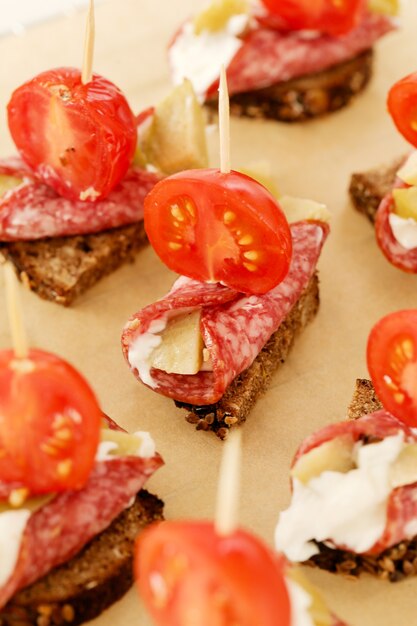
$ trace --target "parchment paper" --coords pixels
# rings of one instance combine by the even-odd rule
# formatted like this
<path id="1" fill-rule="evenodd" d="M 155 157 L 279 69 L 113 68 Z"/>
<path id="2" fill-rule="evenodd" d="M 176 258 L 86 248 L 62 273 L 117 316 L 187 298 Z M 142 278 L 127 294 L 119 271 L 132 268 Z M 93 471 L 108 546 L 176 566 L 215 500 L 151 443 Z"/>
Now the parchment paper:
<path id="1" fill-rule="evenodd" d="M 290 126 L 279 123 L 232 119 L 232 161 L 235 168 L 260 159 L 268 159 L 281 192 L 312 198 L 326 203 L 333 213 L 332 232 L 320 261 L 321 307 L 318 316 L 298 340 L 286 364 L 278 372 L 268 393 L 258 402 L 244 427 L 244 466 L 242 476 L 241 523 L 271 543 L 278 514 L 289 502 L 288 466 L 296 448 L 304 437 L 324 424 L 344 419 L 356 377 L 366 377 L 365 346 L 370 327 L 389 311 L 417 306 L 417 277 L 400 272 L 387 263 L 374 242 L 374 231 L 366 219 L 352 210 L 347 194 L 350 173 L 390 161 L 408 149 L 385 110 L 387 88 L 396 80 L 417 69 L 417 1 L 409 0 L 403 11 L 402 30 L 378 43 L 374 78 L 368 90 L 347 109 L 311 123 Z M 195 431 L 172 402 L 148 390 L 134 379 L 122 358 L 119 332 L 131 313 L 166 293 L 174 278 L 149 247 L 138 255 L 135 261 L 99 283 L 67 310 L 21 289 L 30 343 L 63 355 L 86 375 L 100 398 L 104 410 L 128 429 L 147 429 L 152 433 L 167 464 L 148 483 L 150 489 L 166 501 L 166 518 L 209 517 L 213 515 L 218 466 L 222 443 L 210 434 Z M 95 70 L 117 83 L 126 94 L 136 112 L 165 96 L 170 86 L 164 48 L 181 21 L 204 1 L 109 0 L 97 7 Z M 5 107 L 13 89 L 32 76 L 51 67 L 81 64 L 85 16 L 81 13 L 39 26 L 18 37 L 13 36 L 0 40 L 0 153 L 3 157 L 14 151 L 7 129 Z M 352 626 L 409 626 L 417 623 L 417 578 L 392 585 L 367 577 L 355 582 L 307 569 L 306 574 L 321 588 L 332 607 Z M 134 590 L 97 620 L 97 625 L 150 626 L 150 621 Z M 1 277 L 0 347 L 10 347 Z M 210 140 L 213 163 L 217 162 L 217 134 L 213 131 Z"/>

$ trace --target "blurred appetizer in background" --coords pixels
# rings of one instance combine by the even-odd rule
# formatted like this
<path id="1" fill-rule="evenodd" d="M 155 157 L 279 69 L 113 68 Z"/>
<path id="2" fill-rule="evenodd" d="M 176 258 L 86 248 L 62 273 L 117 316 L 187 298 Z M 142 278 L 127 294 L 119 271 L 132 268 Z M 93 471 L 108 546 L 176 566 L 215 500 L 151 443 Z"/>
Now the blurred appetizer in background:
<path id="1" fill-rule="evenodd" d="M 211 107 L 217 108 L 217 91 L 221 67 L 226 66 L 231 100 L 231 110 L 234 115 L 294 122 L 318 116 L 342 108 L 367 85 L 372 73 L 373 47 L 377 40 L 396 27 L 393 17 L 398 11 L 398 0 L 348 0 L 340 3 L 329 0 L 263 0 L 252 2 L 248 0 L 213 0 L 206 9 L 184 23 L 175 35 L 169 47 L 169 62 L 173 83 L 179 83 L 185 78 L 189 78 L 202 102 Z"/>
<path id="2" fill-rule="evenodd" d="M 368 367 L 373 382 L 362 380 L 357 381 L 357 390 L 349 410 L 350 420 L 327 426 L 305 440 L 297 452 L 291 469 L 292 499 L 290 507 L 281 514 L 276 530 L 276 546 L 293 562 L 304 562 L 330 571 L 353 576 L 366 572 L 393 582 L 417 573 L 417 350 L 417 310 L 406 310 L 387 315 L 371 331 L 367 348 Z"/>
<path id="3" fill-rule="evenodd" d="M 231 448 L 230 456 L 224 455 L 220 480 L 216 523 L 195 520 L 155 523 L 138 539 L 135 552 L 135 571 L 138 590 L 157 626 L 187 626 L 191 624 L 233 626 L 346 626 L 330 610 L 319 593 L 304 577 L 300 571 L 274 552 L 256 536 L 237 526 L 235 508 L 237 497 L 235 484 L 240 470 L 239 461 L 233 461 L 237 452 Z M 235 431 L 225 445 L 234 442 Z"/>
<path id="4" fill-rule="evenodd" d="M 0 622 L 3 626 L 53 624 L 78 624 L 94 617 L 122 596 L 131 585 L 134 540 L 145 524 L 162 518 L 163 501 L 141 489 L 145 482 L 163 463 L 149 434 L 142 431 L 129 435 L 103 414 L 92 390 L 84 378 L 68 363 L 55 355 L 36 349 L 28 349 L 21 337 L 14 350 L 0 351 L 0 590 Z M 12 267 L 7 267 L 9 278 L 14 279 Z"/>
<path id="5" fill-rule="evenodd" d="M 402 157 L 387 167 L 381 167 L 362 173 L 353 174 L 350 185 L 350 194 L 355 208 L 368 217 L 375 226 L 377 243 L 388 261 L 405 272 L 417 273 L 417 152 L 413 152 L 409 157 Z M 398 129 L 407 141 L 417 148 L 417 73 L 413 73 L 394 84 L 388 95 L 388 109 Z"/>
<path id="6" fill-rule="evenodd" d="M 67 306 L 80 294 L 125 262 L 133 260 L 135 253 L 147 242 L 143 224 L 143 202 L 146 195 L 162 176 L 185 168 L 207 166 L 204 118 L 189 82 L 181 84 L 160 104 L 135 118 L 125 97 L 113 83 L 98 75 L 73 68 L 59 68 L 39 74 L 15 90 L 8 105 L 8 124 L 12 136 L 21 156 L 0 160 L 0 253 L 13 263 L 21 280 L 42 297 Z"/>

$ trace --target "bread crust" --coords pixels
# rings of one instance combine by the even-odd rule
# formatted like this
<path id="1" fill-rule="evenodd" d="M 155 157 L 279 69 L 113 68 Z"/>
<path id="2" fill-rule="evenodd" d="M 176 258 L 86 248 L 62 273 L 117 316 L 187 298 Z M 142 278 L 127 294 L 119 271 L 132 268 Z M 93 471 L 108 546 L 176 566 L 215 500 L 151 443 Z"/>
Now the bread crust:
<path id="1" fill-rule="evenodd" d="M 196 430 L 213 431 L 221 439 L 226 438 L 229 428 L 243 423 L 257 400 L 266 390 L 270 383 L 273 375 L 278 368 L 285 360 L 296 338 L 307 324 L 315 317 L 319 306 L 319 283 L 317 273 L 315 273 L 301 296 L 279 328 L 271 337 L 250 367 L 240 374 L 231 384 L 220 401 L 215 404 L 198 406 L 175 402 L 176 406 L 187 409 L 188 413 L 185 418 L 189 423 L 196 425 Z"/>
<path id="2" fill-rule="evenodd" d="M 96 537 L 68 562 L 54 569 L 48 574 L 28 587 L 18 592 L 0 612 L 0 626 L 59 626 L 64 625 L 75 626 L 95 617 L 124 595 L 133 583 L 133 555 L 135 538 L 145 526 L 154 521 L 163 520 L 163 501 L 145 490 L 141 490 L 132 506 L 125 510 L 114 520 L 110 526 Z"/>
<path id="3" fill-rule="evenodd" d="M 17 275 L 23 284 L 42 298 L 68 307 L 77 297 L 95 284 L 102 278 L 111 273 L 127 262 L 133 262 L 135 254 L 147 243 L 143 220 L 134 224 L 94 234 L 52 238 L 24 242 L 0 243 L 0 256 L 13 264 Z"/>
<path id="4" fill-rule="evenodd" d="M 355 57 L 323 71 L 282 82 L 267 88 L 235 94 L 230 97 L 230 109 L 232 114 L 241 117 L 272 119 L 285 122 L 298 122 L 317 117 L 340 109 L 348 105 L 353 98 L 365 88 L 372 76 L 373 58 L 373 49 L 368 49 Z M 205 103 L 211 109 L 217 110 L 218 100 L 216 96 Z"/>

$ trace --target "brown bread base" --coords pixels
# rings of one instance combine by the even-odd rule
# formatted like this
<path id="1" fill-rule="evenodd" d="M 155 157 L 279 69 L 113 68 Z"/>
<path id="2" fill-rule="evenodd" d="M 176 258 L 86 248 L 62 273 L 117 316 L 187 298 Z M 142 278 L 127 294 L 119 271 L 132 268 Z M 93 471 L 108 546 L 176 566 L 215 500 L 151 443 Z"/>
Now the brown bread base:
<path id="1" fill-rule="evenodd" d="M 355 579 L 365 572 L 391 582 L 395 582 L 417 574 L 417 536 L 411 540 L 403 541 L 377 555 L 359 555 L 346 550 L 333 549 L 320 542 L 317 543 L 320 553 L 308 560 L 306 564 Z M 382 405 L 376 395 L 371 381 L 358 378 L 354 395 L 348 409 L 348 419 L 356 419 L 367 414 L 381 409 Z"/>
<path id="2" fill-rule="evenodd" d="M 198 406 L 175 402 L 178 407 L 188 409 L 186 420 L 190 423 L 196 425 L 197 430 L 212 431 L 221 439 L 226 438 L 229 428 L 243 423 L 257 400 L 267 389 L 274 373 L 285 360 L 297 336 L 316 314 L 319 306 L 319 291 L 317 274 L 314 274 L 307 287 L 287 317 L 269 340 L 251 366 L 239 375 L 231 384 L 220 401 L 215 404 Z"/>
<path id="3" fill-rule="evenodd" d="M 6 260 L 12 263 L 21 282 L 42 298 L 68 307 L 79 295 L 87 290 L 105 276 L 111 273 L 125 263 L 133 261 L 135 254 L 147 241 L 143 221 L 137 223 L 95 234 L 45 239 L 23 242 L 0 243 L 0 255 Z"/>
<path id="4" fill-rule="evenodd" d="M 108 528 L 96 537 L 78 554 L 68 562 L 58 567 L 30 586 L 18 592 L 0 612 L 0 626 L 40 626 L 65 625 L 75 626 L 95 617 L 124 595 L 133 583 L 133 552 L 135 538 L 145 526 L 154 521 L 163 519 L 163 502 L 145 490 L 141 490 L 132 506 L 121 513 Z"/>
<path id="5" fill-rule="evenodd" d="M 362 173 L 354 173 L 351 178 L 349 189 L 354 208 L 365 215 L 374 224 L 376 212 L 383 198 L 391 191 L 396 179 L 396 173 L 403 163 L 406 157 L 401 157 L 389 165 L 372 169 Z"/>
<path id="6" fill-rule="evenodd" d="M 230 99 L 230 109 L 232 114 L 241 117 L 272 119 L 285 122 L 298 122 L 317 117 L 340 109 L 349 104 L 353 97 L 364 89 L 372 76 L 373 50 L 369 49 L 354 58 L 317 73 L 307 75 L 262 89 L 232 95 Z M 217 110 L 218 104 L 217 96 L 205 103 L 211 109 Z"/>

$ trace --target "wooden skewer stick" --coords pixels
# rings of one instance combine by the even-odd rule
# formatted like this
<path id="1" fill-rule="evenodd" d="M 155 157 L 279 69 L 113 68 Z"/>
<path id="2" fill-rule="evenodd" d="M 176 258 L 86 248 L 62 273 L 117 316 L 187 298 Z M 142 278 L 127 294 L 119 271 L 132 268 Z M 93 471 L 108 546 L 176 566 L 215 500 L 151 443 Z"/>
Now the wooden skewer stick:
<path id="1" fill-rule="evenodd" d="M 217 533 L 224 536 L 232 533 L 237 525 L 240 488 L 241 460 L 242 453 L 241 438 L 241 433 L 240 429 L 234 429 L 229 435 L 225 443 L 220 468 L 219 486 L 218 487 L 215 526 Z"/>
<path id="2" fill-rule="evenodd" d="M 23 359 L 27 358 L 28 354 L 28 349 L 27 340 L 22 317 L 22 311 L 17 288 L 17 280 L 13 269 L 10 263 L 6 263 L 4 269 L 6 296 L 6 300 L 13 345 L 16 358 Z"/>
<path id="3" fill-rule="evenodd" d="M 220 171 L 225 174 L 229 173 L 231 169 L 230 162 L 230 113 L 229 98 L 225 68 L 223 65 L 220 74 L 219 97 L 219 108 L 218 112 L 219 116 L 220 152 Z"/>
<path id="4" fill-rule="evenodd" d="M 85 34 L 84 47 L 84 54 L 81 80 L 84 85 L 90 82 L 92 78 L 92 71 L 94 47 L 95 35 L 94 3 L 94 0 L 90 0 Z"/>

